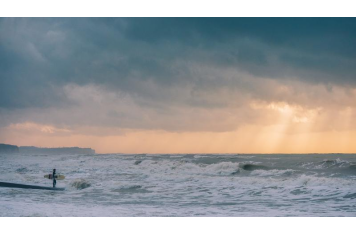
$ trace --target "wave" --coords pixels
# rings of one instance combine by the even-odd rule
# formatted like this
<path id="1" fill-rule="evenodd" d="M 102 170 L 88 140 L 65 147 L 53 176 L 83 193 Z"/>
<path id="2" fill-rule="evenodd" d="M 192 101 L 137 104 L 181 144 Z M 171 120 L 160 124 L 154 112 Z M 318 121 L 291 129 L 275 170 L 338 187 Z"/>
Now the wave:
<path id="1" fill-rule="evenodd" d="M 122 186 L 119 188 L 111 190 L 113 192 L 124 193 L 122 194 L 129 193 L 127 194 L 132 193 L 148 193 L 152 192 L 148 190 L 143 187 L 144 186 L 138 185 L 133 185 L 129 186 Z"/>
<path id="2" fill-rule="evenodd" d="M 339 169 L 340 171 L 349 169 L 350 170 L 356 170 L 356 162 L 351 162 L 338 158 L 336 159 L 324 159 L 323 161 L 315 162 L 310 162 L 302 163 L 300 166 L 306 169 L 311 169 L 317 170 L 319 169 L 324 170 L 331 169 L 329 170 L 335 169 L 333 170 Z"/>
<path id="3" fill-rule="evenodd" d="M 220 163 L 207 165 L 205 168 L 204 174 L 205 173 L 221 175 L 234 175 L 239 173 L 240 171 L 240 165 L 239 163 L 227 162 L 222 162 Z"/>
<path id="4" fill-rule="evenodd" d="M 71 186 L 79 190 L 87 188 L 91 186 L 91 185 L 87 180 L 83 179 L 78 179 L 74 180 L 71 184 Z"/>
<path id="5" fill-rule="evenodd" d="M 141 169 L 144 168 L 150 170 L 151 173 L 181 174 L 185 174 L 204 175 L 208 175 L 212 176 L 219 175 L 225 176 L 232 175 L 236 175 L 243 172 L 248 173 L 258 170 L 268 170 L 270 169 L 266 166 L 260 164 L 262 163 L 250 161 L 246 162 L 239 162 L 227 161 L 215 163 L 208 163 L 204 162 L 196 163 L 193 161 L 183 160 L 175 161 L 171 160 L 167 160 L 157 161 L 148 160 L 144 162 L 144 166 L 141 161 L 135 161 L 134 163 L 133 170 L 137 168 Z M 141 165 L 138 167 L 134 167 L 134 166 Z"/>
<path id="6" fill-rule="evenodd" d="M 267 167 L 254 162 L 243 163 L 235 162 L 221 162 L 219 163 L 212 164 L 206 165 L 201 165 L 200 168 L 202 167 L 205 168 L 201 170 L 204 174 L 217 175 L 235 175 L 241 173 L 241 171 L 248 171 L 261 170 L 265 170 L 269 169 Z"/>
<path id="7" fill-rule="evenodd" d="M 206 158 L 211 156 L 206 155 L 202 155 L 196 154 L 192 157 L 197 158 Z"/>
<path id="8" fill-rule="evenodd" d="M 143 160 L 138 160 L 134 162 L 134 165 L 139 165 L 142 161 Z"/>
<path id="9" fill-rule="evenodd" d="M 28 172 L 28 169 L 25 167 L 20 168 L 16 169 L 16 173 L 17 172 L 21 173 Z"/>
<path id="10" fill-rule="evenodd" d="M 356 170 L 356 164 L 350 164 L 349 169 Z"/>
<path id="11" fill-rule="evenodd" d="M 256 164 L 246 163 L 248 164 L 242 164 L 241 167 L 242 169 L 248 171 L 261 170 L 265 170 L 269 169 L 265 166 Z"/>
<path id="12" fill-rule="evenodd" d="M 350 193 L 352 194 L 347 194 L 344 196 L 342 197 L 344 198 L 355 199 L 356 197 L 356 193 Z"/>
<path id="13" fill-rule="evenodd" d="M 274 161 L 263 159 L 260 162 L 234 159 L 221 159 L 212 157 L 210 158 L 191 159 L 187 158 L 171 159 L 166 158 L 162 159 L 131 160 L 129 172 L 133 174 L 143 171 L 148 171 L 148 173 L 152 174 L 172 176 L 184 176 L 184 178 L 189 175 L 212 176 L 245 176 L 249 175 L 258 176 L 282 176 L 286 177 L 302 173 L 322 176 L 337 177 L 344 175 L 356 175 L 356 163 L 346 161 L 339 159 L 328 159 L 317 161 L 300 163 L 292 162 L 274 163 Z M 327 171 L 323 171 L 326 169 L 330 169 Z"/>
<path id="14" fill-rule="evenodd" d="M 255 157 L 256 156 L 249 156 L 241 155 L 243 156 L 238 155 L 237 157 L 236 155 L 236 158 L 245 159 L 251 159 Z"/>
<path id="15" fill-rule="evenodd" d="M 295 173 L 296 173 L 296 171 L 291 169 L 268 169 L 270 170 L 264 169 L 258 169 L 251 172 L 251 175 L 264 177 L 265 176 L 289 176 Z"/>
<path id="16" fill-rule="evenodd" d="M 326 159 L 321 162 L 321 166 L 325 168 L 336 167 L 345 167 L 349 165 L 350 163 L 348 161 L 342 160 L 339 158 L 338 158 L 334 160 L 330 160 Z"/>

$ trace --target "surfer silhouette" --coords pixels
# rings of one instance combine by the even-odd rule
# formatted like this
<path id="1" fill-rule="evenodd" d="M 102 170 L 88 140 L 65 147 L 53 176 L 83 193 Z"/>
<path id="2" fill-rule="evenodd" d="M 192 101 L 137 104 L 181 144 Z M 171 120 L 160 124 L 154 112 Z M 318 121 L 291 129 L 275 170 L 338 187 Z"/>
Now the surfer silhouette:
<path id="1" fill-rule="evenodd" d="M 56 175 L 56 169 L 53 169 L 53 176 L 52 174 L 53 182 L 53 188 L 57 187 L 56 186 L 56 177 L 55 179 Z"/>

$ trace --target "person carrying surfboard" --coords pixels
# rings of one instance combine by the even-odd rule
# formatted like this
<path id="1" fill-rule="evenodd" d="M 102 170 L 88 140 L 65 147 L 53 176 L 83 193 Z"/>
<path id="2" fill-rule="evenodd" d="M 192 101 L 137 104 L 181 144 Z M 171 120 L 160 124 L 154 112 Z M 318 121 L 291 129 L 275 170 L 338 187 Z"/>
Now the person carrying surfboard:
<path id="1" fill-rule="evenodd" d="M 44 176 L 44 178 L 51 179 L 53 179 L 53 187 L 38 186 L 34 185 L 22 184 L 12 183 L 4 182 L 0 182 L 0 187 L 17 188 L 32 189 L 36 189 L 53 190 L 57 190 L 62 191 L 66 189 L 64 188 L 56 188 L 56 180 L 61 180 L 65 179 L 65 176 L 63 175 L 56 175 L 56 169 L 53 169 L 53 170 L 52 174 L 48 174 Z"/>
<path id="2" fill-rule="evenodd" d="M 53 178 L 53 188 L 57 187 L 56 186 L 56 169 L 53 169 L 53 176 L 52 174 Z"/>

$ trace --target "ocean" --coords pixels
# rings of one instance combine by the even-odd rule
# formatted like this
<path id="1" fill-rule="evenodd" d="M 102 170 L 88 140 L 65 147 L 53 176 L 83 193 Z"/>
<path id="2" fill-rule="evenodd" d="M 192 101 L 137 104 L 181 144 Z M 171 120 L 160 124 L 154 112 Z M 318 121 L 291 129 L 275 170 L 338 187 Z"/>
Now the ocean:
<path id="1" fill-rule="evenodd" d="M 5 188 L 0 188 L 0 216 L 50 217 L 55 216 L 120 216 L 129 217 L 142 216 L 146 217 L 157 216 L 169 217 L 173 216 L 190 217 L 219 216 L 237 216 L 241 217 L 256 216 L 356 216 L 356 154 L 270 154 L 266 155 L 246 154 L 144 154 L 130 155 L 126 154 L 66 155 L 44 155 L 0 154 L 0 182 L 7 182 L 47 186 L 52 186 L 52 181 L 42 177 L 56 168 L 58 173 L 65 175 L 66 179 L 57 181 L 57 187 L 65 187 L 66 191 L 57 191 Z"/>

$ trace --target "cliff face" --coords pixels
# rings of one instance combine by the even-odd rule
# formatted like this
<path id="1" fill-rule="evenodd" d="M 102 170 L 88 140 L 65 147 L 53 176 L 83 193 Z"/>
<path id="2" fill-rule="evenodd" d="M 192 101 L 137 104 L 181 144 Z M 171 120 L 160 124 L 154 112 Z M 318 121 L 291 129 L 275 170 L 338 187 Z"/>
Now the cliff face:
<path id="1" fill-rule="evenodd" d="M 14 145 L 2 144 L 0 144 L 0 153 L 14 153 L 35 154 L 95 154 L 95 150 L 88 148 L 71 147 L 65 148 L 41 148 L 30 146 L 23 146 L 19 147 Z"/>
<path id="2" fill-rule="evenodd" d="M 19 148 L 17 146 L 13 145 L 4 144 L 0 144 L 0 153 L 19 153 Z"/>
<path id="3" fill-rule="evenodd" d="M 20 153 L 29 154 L 74 154 L 95 154 L 95 150 L 94 150 L 90 148 L 69 147 L 67 148 L 41 148 L 30 146 L 22 146 L 19 148 L 20 152 Z"/>

